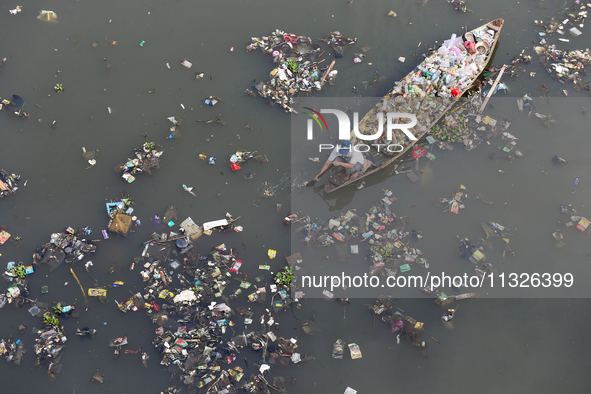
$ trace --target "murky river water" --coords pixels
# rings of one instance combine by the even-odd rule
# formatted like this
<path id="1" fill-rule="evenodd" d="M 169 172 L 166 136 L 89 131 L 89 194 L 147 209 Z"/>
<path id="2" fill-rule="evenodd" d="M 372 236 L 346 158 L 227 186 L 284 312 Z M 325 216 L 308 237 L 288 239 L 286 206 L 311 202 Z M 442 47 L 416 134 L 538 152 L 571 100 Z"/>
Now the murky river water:
<path id="1" fill-rule="evenodd" d="M 414 227 L 423 231 L 420 247 L 434 268 L 460 274 L 472 268 L 457 257 L 457 235 L 482 238 L 481 221 L 492 220 L 518 229 L 511 242 L 516 259 L 503 259 L 498 246 L 488 257 L 501 272 L 572 272 L 578 291 L 507 290 L 494 298 L 463 301 L 451 331 L 440 323 L 441 309 L 428 299 L 404 298 L 396 305 L 425 324 L 427 334 L 441 342 L 430 341 L 428 358 L 404 341 L 398 346 L 388 327 L 365 309 L 373 300 L 356 298 L 347 309 L 333 301 L 304 300 L 302 308 L 278 316 L 283 337 L 297 336 L 300 351 L 314 354 L 318 359 L 271 373 L 298 378 L 290 393 L 341 393 L 349 385 L 360 393 L 413 392 L 583 392 L 588 386 L 588 294 L 584 286 L 590 273 L 589 234 L 563 228 L 565 247 L 557 250 L 552 235 L 562 217 L 559 205 L 573 204 L 584 217 L 591 189 L 588 122 L 579 107 L 590 107 L 588 92 L 579 92 L 550 78 L 531 49 L 539 40 L 533 20 L 548 18 L 563 9 L 563 1 L 469 1 L 470 13 L 458 13 L 444 0 L 432 0 L 422 7 L 413 1 L 355 1 L 349 8 L 346 1 L 257 2 L 126 1 L 28 1 L 22 13 L 12 17 L 8 12 L 16 3 L 0 5 L 0 24 L 4 31 L 0 55 L 9 59 L 0 73 L 0 97 L 22 96 L 32 117 L 25 121 L 0 112 L 0 168 L 23 175 L 18 193 L 0 201 L 0 222 L 23 239 L 19 249 L 8 243 L 0 247 L 0 265 L 13 261 L 29 262 L 36 247 L 64 228 L 90 226 L 96 240 L 107 222 L 103 203 L 129 192 L 143 225 L 126 239 L 113 237 L 99 244 L 92 276 L 103 284 L 122 279 L 124 287 L 109 289 L 109 299 L 121 301 L 143 288 L 139 274 L 128 270 L 128 263 L 141 252 L 141 243 L 154 231 L 148 219 L 174 203 L 181 219 L 189 216 L 200 222 L 218 219 L 230 211 L 244 228 L 242 234 L 217 234 L 197 240 L 202 253 L 221 243 L 238 248 L 247 273 L 256 276 L 269 248 L 279 250 L 271 270 L 277 270 L 293 249 L 289 230 L 280 223 L 291 204 L 290 176 L 304 169 L 291 167 L 290 116 L 242 93 L 254 80 L 266 80 L 272 64 L 258 52 L 244 52 L 251 37 L 267 35 L 277 28 L 318 39 L 334 29 L 358 41 L 337 63 L 339 74 L 335 85 L 323 90 L 322 97 L 350 97 L 354 85 L 361 97 L 379 97 L 416 65 L 412 54 L 422 54 L 423 47 L 498 17 L 506 19 L 493 65 L 508 63 L 525 48 L 535 60 L 518 79 L 502 78 L 509 88 L 491 99 L 489 116 L 513 120 L 511 129 L 524 156 L 511 163 L 502 159 L 496 139 L 469 152 L 458 146 L 452 151 L 433 150 L 438 159 L 419 165 L 432 178 L 412 184 L 406 176 L 375 175 L 361 191 L 351 187 L 325 197 L 308 189 L 292 195 L 314 215 L 325 219 L 353 207 L 364 213 L 388 188 L 398 197 L 393 209 L 398 216 L 410 216 Z M 9 305 L 1 310 L 0 338 L 12 334 L 23 341 L 27 352 L 20 367 L 1 361 L 0 376 L 4 392 L 159 392 L 169 385 L 167 372 L 158 363 L 160 357 L 151 346 L 154 328 L 143 313 L 120 314 L 112 300 L 107 306 L 92 298 L 89 311 L 63 322 L 69 336 L 63 359 L 63 372 L 52 382 L 43 369 L 35 368 L 32 329 L 41 320 Z M 51 273 L 41 266 L 30 278 L 31 296 L 47 303 L 80 300 L 80 290 L 65 266 Z M 163 146 L 162 168 L 129 185 L 112 170 L 144 142 L 144 135 Z M 114 360 L 106 340 L 127 333 L 132 348 L 143 347 L 151 357 L 146 370 L 133 354 Z M 468 188 L 470 198 L 459 216 L 441 212 L 434 204 L 438 198 L 451 196 L 461 183 Z M 528 93 L 533 97 L 540 113 L 552 115 L 559 125 L 551 130 L 517 110 L 516 99 Z M 233 173 L 225 161 L 236 150 L 258 151 L 270 159 L 266 164 L 247 163 L 243 172 Z M 361 345 L 362 360 L 331 360 L 331 344 L 338 338 Z M 183 117 L 182 139 L 168 140 L 169 116 Z M 590 31 L 583 29 L 583 35 L 559 46 L 568 49 L 589 47 Z M 298 326 L 315 314 L 321 333 L 307 337 Z M 373 47 L 366 57 L 374 66 L 355 65 L 351 59 L 363 44 Z M 98 164 L 90 169 L 81 157 L 82 147 L 99 150 Z M 96 338 L 84 342 L 72 333 L 84 325 L 99 329 Z M 56 11 L 57 24 L 35 19 L 41 9 Z M 549 161 L 554 154 L 568 159 L 568 165 L 558 169 Z M 491 207 L 471 198 L 481 192 L 496 201 Z M 98 369 L 108 378 L 102 386 L 89 381 Z M 224 100 L 213 108 L 202 103 L 211 94 Z M 219 159 L 213 167 L 197 157 L 200 152 Z M 226 125 L 198 123 L 222 114 Z M 551 88 L 551 101 L 540 99 L 542 83 Z M 259 361 L 259 354 L 243 350 L 251 366 Z M 363 89 L 376 70 L 384 79 Z M 308 174 L 316 174 L 321 163 L 305 163 Z M 196 198 L 181 190 L 182 183 L 195 187 Z M 179 64 L 184 57 L 194 64 L 190 71 Z M 29 327 L 23 337 L 15 330 L 19 323 Z M 107 267 L 117 261 L 116 273 L 108 277 Z M 52 87 L 61 82 L 66 92 L 57 94 Z M 368 262 L 358 261 L 360 272 L 367 272 Z M 264 197 L 264 189 L 275 188 L 275 196 Z M 85 288 L 92 284 L 85 275 L 79 275 Z M 255 173 L 252 180 L 242 178 L 245 171 Z M 40 294 L 42 285 L 49 285 L 49 294 Z M 198 71 L 205 71 L 204 79 L 195 80 Z M 385 16 L 394 9 L 397 19 Z"/>

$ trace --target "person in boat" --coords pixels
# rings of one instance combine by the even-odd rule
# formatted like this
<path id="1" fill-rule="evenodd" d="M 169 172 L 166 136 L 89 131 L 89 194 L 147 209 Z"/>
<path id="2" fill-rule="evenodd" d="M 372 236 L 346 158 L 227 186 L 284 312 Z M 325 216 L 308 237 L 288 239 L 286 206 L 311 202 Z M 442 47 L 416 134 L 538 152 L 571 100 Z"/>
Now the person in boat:
<path id="1" fill-rule="evenodd" d="M 324 172 L 332 165 L 339 167 L 347 174 L 347 180 L 352 180 L 356 179 L 363 168 L 364 158 L 362 153 L 352 148 L 352 143 L 348 140 L 343 140 L 335 147 L 324 164 L 319 174 L 314 178 L 317 182 Z"/>

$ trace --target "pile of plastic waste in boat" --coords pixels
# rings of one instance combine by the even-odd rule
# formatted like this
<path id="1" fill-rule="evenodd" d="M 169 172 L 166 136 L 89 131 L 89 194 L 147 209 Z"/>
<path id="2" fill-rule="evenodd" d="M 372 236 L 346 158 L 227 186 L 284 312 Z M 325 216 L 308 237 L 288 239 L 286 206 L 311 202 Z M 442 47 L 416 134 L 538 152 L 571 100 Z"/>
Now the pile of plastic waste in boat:
<path id="1" fill-rule="evenodd" d="M 359 131 L 364 134 L 374 134 L 376 130 L 383 130 L 384 113 L 411 113 L 416 115 L 417 124 L 412 128 L 420 133 L 424 133 L 435 119 L 441 115 L 440 111 L 445 110 L 471 85 L 473 81 L 483 70 L 488 59 L 488 55 L 502 24 L 502 20 L 495 20 L 475 30 L 466 33 L 461 37 L 453 35 L 438 50 L 434 52 L 412 73 L 397 83 L 393 89 L 359 124 Z M 378 139 L 378 143 L 387 145 L 392 144 L 399 144 L 405 146 L 410 142 L 409 137 L 397 128 L 392 133 L 392 139 L 386 138 L 385 133 Z"/>

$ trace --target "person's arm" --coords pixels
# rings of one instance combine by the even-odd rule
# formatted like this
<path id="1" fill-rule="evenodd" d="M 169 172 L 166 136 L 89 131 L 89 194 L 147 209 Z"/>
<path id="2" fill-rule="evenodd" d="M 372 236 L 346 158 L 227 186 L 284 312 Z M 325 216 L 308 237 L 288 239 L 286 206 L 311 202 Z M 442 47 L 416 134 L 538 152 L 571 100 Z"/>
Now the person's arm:
<path id="1" fill-rule="evenodd" d="M 355 163 L 337 162 L 335 162 L 335 165 L 343 167 L 349 169 L 351 169 L 355 167 Z"/>
<path id="2" fill-rule="evenodd" d="M 327 160 L 324 164 L 321 170 L 318 175 L 313 179 L 317 181 L 318 181 L 322 174 L 329 168 L 331 164 L 333 164 L 334 163 L 329 160 Z"/>

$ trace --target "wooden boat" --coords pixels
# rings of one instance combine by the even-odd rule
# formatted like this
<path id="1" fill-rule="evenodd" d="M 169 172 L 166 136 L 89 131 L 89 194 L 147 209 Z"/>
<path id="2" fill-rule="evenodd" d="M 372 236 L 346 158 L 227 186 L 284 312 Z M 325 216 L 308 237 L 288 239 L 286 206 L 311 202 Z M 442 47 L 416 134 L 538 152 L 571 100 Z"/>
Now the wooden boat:
<path id="1" fill-rule="evenodd" d="M 406 153 L 421 139 L 460 98 L 472 85 L 484 70 L 491 59 L 504 23 L 504 19 L 496 19 L 466 33 L 460 37 L 453 36 L 395 85 L 393 89 L 372 108 L 358 124 L 358 129 L 361 134 L 375 134 L 379 127 L 379 116 L 383 116 L 382 121 L 387 120 L 386 113 L 407 113 L 416 115 L 417 124 L 410 130 L 417 140 L 411 140 L 400 130 L 393 130 L 391 140 L 386 140 L 385 131 L 378 140 L 365 142 L 357 137 L 355 133 L 351 131 L 351 141 L 353 145 L 366 143 L 373 147 L 365 155 L 365 161 L 362 172 L 353 180 L 346 180 L 339 174 L 332 175 L 325 183 L 324 190 L 329 193 L 353 183 L 387 167 Z M 373 144 L 381 144 L 379 153 Z M 396 146 L 391 153 L 386 149 Z"/>

